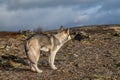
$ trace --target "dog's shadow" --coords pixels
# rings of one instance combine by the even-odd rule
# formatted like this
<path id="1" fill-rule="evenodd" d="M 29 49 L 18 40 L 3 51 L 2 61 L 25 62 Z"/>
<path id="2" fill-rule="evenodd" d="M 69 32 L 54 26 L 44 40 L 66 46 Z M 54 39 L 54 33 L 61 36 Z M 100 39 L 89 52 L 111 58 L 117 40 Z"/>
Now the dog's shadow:
<path id="1" fill-rule="evenodd" d="M 19 71 L 17 72 L 22 71 L 29 71 L 29 69 L 25 69 L 21 68 L 21 64 L 23 66 L 28 66 L 29 65 L 25 60 L 24 58 L 21 58 L 17 56 L 11 55 L 4 55 L 0 56 L 0 70 L 7 71 Z"/>

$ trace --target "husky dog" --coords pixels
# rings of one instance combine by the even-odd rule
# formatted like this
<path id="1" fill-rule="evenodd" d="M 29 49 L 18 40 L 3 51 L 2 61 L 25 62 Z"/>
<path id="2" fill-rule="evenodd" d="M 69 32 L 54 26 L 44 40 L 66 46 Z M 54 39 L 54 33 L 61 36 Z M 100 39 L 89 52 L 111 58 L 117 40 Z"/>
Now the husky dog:
<path id="1" fill-rule="evenodd" d="M 53 70 L 57 69 L 57 68 L 54 64 L 54 62 L 56 54 L 63 44 L 70 40 L 71 38 L 69 31 L 69 29 L 61 29 L 61 31 L 59 33 L 51 35 L 47 35 L 43 34 L 35 35 L 27 39 L 25 46 L 25 50 L 28 58 L 30 62 L 30 66 L 31 70 L 36 72 L 40 73 L 43 71 L 39 69 L 37 64 L 38 64 L 39 57 L 40 55 L 40 51 L 50 52 L 48 53 L 50 53 L 49 60 L 49 64 Z"/>

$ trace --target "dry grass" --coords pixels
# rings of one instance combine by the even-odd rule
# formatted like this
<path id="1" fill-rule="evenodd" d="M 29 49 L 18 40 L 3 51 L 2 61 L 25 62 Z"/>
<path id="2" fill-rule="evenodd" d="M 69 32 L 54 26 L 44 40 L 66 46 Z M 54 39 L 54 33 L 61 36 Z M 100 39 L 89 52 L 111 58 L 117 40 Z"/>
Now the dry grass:
<path id="1" fill-rule="evenodd" d="M 113 29 L 118 33 L 120 33 L 120 26 L 114 26 L 116 27 L 111 27 L 111 29 Z"/>
<path id="2" fill-rule="evenodd" d="M 26 38 L 28 35 L 21 34 L 13 32 L 14 33 L 8 32 L 0 32 L 0 80 L 67 80 L 115 80 L 119 80 L 120 78 L 120 36 L 116 36 L 112 34 L 118 32 L 119 32 L 119 26 L 117 27 L 104 27 L 101 26 L 97 27 L 82 28 L 80 27 L 71 29 L 70 31 L 73 36 L 76 36 L 76 34 L 72 34 L 77 32 L 78 35 L 81 31 L 83 31 L 87 34 L 83 35 L 81 33 L 79 38 L 82 38 L 78 40 L 78 38 L 74 38 L 63 46 L 59 51 L 57 54 L 55 64 L 57 65 L 58 69 L 59 70 L 53 70 L 49 67 L 48 62 L 48 54 L 44 52 L 41 53 L 41 55 L 39 63 L 39 68 L 43 70 L 43 74 L 42 72 L 41 74 L 32 72 L 29 68 L 24 50 L 24 42 Z M 51 33 L 53 32 L 48 32 Z"/>

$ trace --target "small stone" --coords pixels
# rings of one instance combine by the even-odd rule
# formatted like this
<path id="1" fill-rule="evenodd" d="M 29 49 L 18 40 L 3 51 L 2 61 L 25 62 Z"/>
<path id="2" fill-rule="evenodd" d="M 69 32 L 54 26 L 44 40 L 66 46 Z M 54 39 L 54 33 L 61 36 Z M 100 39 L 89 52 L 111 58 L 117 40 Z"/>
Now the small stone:
<path id="1" fill-rule="evenodd" d="M 73 54 L 73 55 L 76 59 L 78 56 L 77 54 Z"/>
<path id="2" fill-rule="evenodd" d="M 120 63 L 117 63 L 116 66 L 119 67 L 120 67 Z"/>

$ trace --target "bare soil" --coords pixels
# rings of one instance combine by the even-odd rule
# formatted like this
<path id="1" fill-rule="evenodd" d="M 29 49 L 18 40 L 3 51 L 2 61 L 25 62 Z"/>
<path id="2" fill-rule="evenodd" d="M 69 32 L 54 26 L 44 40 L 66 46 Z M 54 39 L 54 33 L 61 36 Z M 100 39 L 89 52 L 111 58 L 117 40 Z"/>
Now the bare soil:
<path id="1" fill-rule="evenodd" d="M 39 64 L 39 68 L 43 70 L 43 73 L 36 73 L 31 71 L 27 62 L 27 58 L 24 49 L 24 42 L 28 36 L 20 33 L 4 32 L 0 32 L 0 80 L 120 80 L 120 26 L 96 26 L 90 27 L 81 27 L 71 28 L 71 35 L 75 37 L 74 38 L 65 44 L 57 53 L 55 63 L 58 68 L 57 70 L 52 70 L 49 65 L 48 63 L 48 59 L 49 53 L 42 52 L 40 57 Z M 80 32 L 85 32 L 83 33 Z"/>

